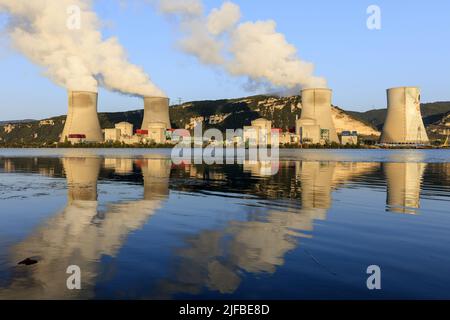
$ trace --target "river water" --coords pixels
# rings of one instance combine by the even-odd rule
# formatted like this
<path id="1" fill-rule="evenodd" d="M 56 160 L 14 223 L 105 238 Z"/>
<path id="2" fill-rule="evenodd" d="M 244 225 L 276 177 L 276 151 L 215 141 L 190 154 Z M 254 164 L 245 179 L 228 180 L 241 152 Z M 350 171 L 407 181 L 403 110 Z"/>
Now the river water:
<path id="1" fill-rule="evenodd" d="M 64 150 L 2 149 L 0 153 L 0 299 L 339 299 L 450 299 L 450 152 L 443 150 L 384 151 L 380 150 L 349 150 L 335 151 L 281 150 L 279 161 L 245 161 L 241 164 L 209 165 L 171 162 L 171 150 Z M 79 266 L 82 289 L 68 290 L 68 266 Z M 368 290 L 368 266 L 379 266 L 381 290 Z M 29 257 L 30 265 L 17 264 Z"/>

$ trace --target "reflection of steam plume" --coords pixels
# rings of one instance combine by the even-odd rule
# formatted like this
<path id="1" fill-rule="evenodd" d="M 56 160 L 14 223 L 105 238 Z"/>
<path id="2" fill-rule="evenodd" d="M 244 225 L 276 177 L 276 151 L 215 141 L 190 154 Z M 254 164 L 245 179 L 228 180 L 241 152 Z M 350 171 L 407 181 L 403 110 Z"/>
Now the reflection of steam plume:
<path id="1" fill-rule="evenodd" d="M 288 43 L 284 35 L 276 31 L 276 23 L 271 20 L 265 21 L 247 22 L 238 24 L 241 17 L 240 7 L 234 3 L 227 1 L 219 8 L 213 9 L 209 15 L 205 17 L 201 0 L 159 0 L 159 8 L 163 13 L 176 16 L 180 21 L 181 27 L 185 34 L 180 43 L 182 50 L 196 57 L 204 64 L 221 66 L 231 75 L 248 77 L 250 82 L 256 84 L 269 84 L 274 87 L 291 89 L 299 87 L 326 87 L 325 79 L 314 76 L 314 65 L 299 58 L 297 50 L 292 44 Z"/>
<path id="2" fill-rule="evenodd" d="M 232 250 L 235 262 L 239 267 L 249 272 L 275 272 L 275 268 L 284 264 L 283 258 L 286 253 L 296 247 L 297 243 L 293 240 L 292 236 L 304 236 L 298 231 L 312 231 L 314 220 L 325 220 L 327 210 L 331 205 L 331 187 L 335 164 L 326 162 L 296 162 L 296 173 L 301 185 L 302 205 L 298 212 L 270 210 L 266 222 L 257 221 L 241 222 L 233 223 L 229 231 L 234 235 L 232 243 Z"/>
<path id="3" fill-rule="evenodd" d="M 114 257 L 122 246 L 128 234 L 133 231 L 142 227 L 148 219 L 161 206 L 161 201 L 157 201 L 148 199 L 139 201 L 109 205 L 106 213 L 98 213 L 97 190 L 97 180 L 102 160 L 98 158 L 64 158 L 63 165 L 67 176 L 68 190 L 68 204 L 64 210 L 52 218 L 42 227 L 24 241 L 13 248 L 12 261 L 16 263 L 27 257 L 39 257 L 36 265 L 25 267 L 19 266 L 8 288 L 0 290 L 0 298 L 53 299 L 86 298 L 94 298 L 93 290 L 98 273 L 98 265 L 103 255 Z M 66 284 L 67 277 L 66 270 L 69 265 L 77 265 L 81 268 L 82 276 L 82 291 L 71 291 L 67 289 Z M 155 175 L 159 169 L 154 166 Z"/>
<path id="4" fill-rule="evenodd" d="M 301 208 L 294 210 L 269 210 L 264 218 L 247 221 L 233 221 L 224 230 L 204 231 L 186 240 L 187 246 L 177 252 L 180 262 L 172 279 L 164 281 L 160 286 L 159 297 L 166 298 L 178 293 L 199 294 L 205 288 L 225 294 L 230 294 L 236 291 L 241 283 L 241 270 L 252 273 L 274 273 L 278 267 L 284 265 L 284 256 L 299 245 L 298 238 L 311 236 L 308 232 L 313 231 L 315 220 L 325 220 L 327 211 L 332 203 L 331 193 L 334 187 L 345 183 L 359 176 L 378 170 L 379 165 L 375 163 L 340 163 L 307 161 L 305 162 L 295 162 L 296 176 L 301 188 Z M 260 177 L 260 170 L 255 170 L 255 176 Z M 252 168 L 258 169 L 258 165 L 254 164 Z M 253 211 L 251 217 L 256 216 Z"/>
<path id="5" fill-rule="evenodd" d="M 385 163 L 383 166 L 387 181 L 387 204 L 390 211 L 398 213 L 407 213 L 414 214 L 416 209 L 420 207 L 420 194 L 422 178 L 427 165 L 426 163 Z"/>
<path id="6" fill-rule="evenodd" d="M 90 0 L 51 0 L 41 1 L 19 0 L 0 0 L 0 12 L 5 11 L 10 17 L 8 31 L 14 46 L 22 53 L 35 63 L 45 68 L 46 74 L 57 84 L 73 91 L 86 91 L 97 92 L 97 80 L 106 88 L 128 94 L 145 96 L 150 95 L 162 96 L 165 94 L 153 84 L 150 79 L 141 68 L 128 62 L 125 51 L 116 38 L 103 39 L 99 30 L 100 22 L 92 8 Z"/>
<path id="7" fill-rule="evenodd" d="M 197 294 L 205 287 L 223 293 L 233 293 L 239 286 L 241 282 L 239 270 L 255 273 L 267 272 L 274 273 L 277 267 L 284 265 L 284 257 L 288 251 L 295 249 L 298 245 L 296 238 L 307 236 L 301 231 L 312 231 L 315 219 L 325 220 L 327 210 L 331 205 L 332 180 L 336 165 L 328 162 L 297 162 L 296 167 L 297 176 L 302 186 L 302 208 L 292 211 L 269 210 L 265 219 L 258 219 L 254 221 L 233 221 L 224 231 L 205 231 L 194 237 L 188 239 L 188 247 L 180 250 L 178 254 L 182 258 L 174 280 L 162 282 L 160 296 L 165 297 L 181 292 Z"/>

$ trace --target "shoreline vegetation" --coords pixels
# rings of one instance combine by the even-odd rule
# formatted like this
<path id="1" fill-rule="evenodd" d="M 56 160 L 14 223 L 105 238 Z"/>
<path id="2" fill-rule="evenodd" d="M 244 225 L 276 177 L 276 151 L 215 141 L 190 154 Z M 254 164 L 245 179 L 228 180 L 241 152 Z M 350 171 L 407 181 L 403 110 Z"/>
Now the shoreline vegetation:
<path id="1" fill-rule="evenodd" d="M 28 149 L 32 148 L 41 149 L 65 149 L 69 148 L 78 149 L 86 148 L 101 149 L 171 149 L 175 147 L 173 143 L 167 144 L 162 144 L 150 143 L 146 144 L 142 143 L 138 144 L 127 144 L 118 142 L 102 143 L 81 143 L 73 144 L 69 142 L 56 143 L 52 144 L 15 143 L 0 143 L 0 149 L 10 149 L 14 148 L 19 149 Z M 279 149 L 348 149 L 359 149 L 363 150 L 378 149 L 384 149 L 388 150 L 393 149 L 448 149 L 448 147 L 437 145 L 428 145 L 430 146 L 421 145 L 417 146 L 413 145 L 396 145 L 391 146 L 371 144 L 342 145 L 335 143 L 322 145 L 320 144 L 313 145 L 309 144 L 303 145 L 298 144 L 280 145 Z M 229 148 L 233 148 L 233 146 L 223 146 L 224 149 Z M 204 148 L 208 147 L 207 143 L 201 147 Z M 192 148 L 196 147 L 192 144 Z M 213 146 L 218 148 L 221 146 Z M 250 147 L 246 146 L 246 150 Z M 235 144 L 234 147 L 238 147 Z"/>

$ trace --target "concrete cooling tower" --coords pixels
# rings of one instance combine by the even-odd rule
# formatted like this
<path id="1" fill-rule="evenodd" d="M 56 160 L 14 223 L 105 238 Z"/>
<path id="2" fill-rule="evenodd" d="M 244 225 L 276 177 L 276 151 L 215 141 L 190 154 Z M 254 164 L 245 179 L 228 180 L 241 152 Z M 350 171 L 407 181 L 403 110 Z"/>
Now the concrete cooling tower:
<path id="1" fill-rule="evenodd" d="M 312 143 L 329 142 L 327 143 L 334 142 L 339 143 L 339 141 L 333 121 L 331 113 L 331 106 L 332 90 L 323 88 L 316 89 L 305 89 L 301 91 L 302 101 L 302 112 L 301 117 L 297 122 L 297 133 L 301 138 L 303 143 L 307 140 Z"/>
<path id="2" fill-rule="evenodd" d="M 420 89 L 415 87 L 400 87 L 400 88 L 387 89 L 388 111 L 384 127 L 380 142 L 386 144 L 429 144 L 429 140 L 425 128 L 422 118 L 420 108 Z"/>
<path id="3" fill-rule="evenodd" d="M 84 141 L 93 142 L 103 142 L 103 137 L 97 113 L 97 104 L 98 94 L 94 92 L 76 91 L 69 91 L 68 98 L 69 107 L 64 129 L 61 136 L 61 142 L 64 142 L 66 139 L 70 140 L 72 136 L 78 138 L 83 137 Z"/>
<path id="4" fill-rule="evenodd" d="M 165 97 L 144 97 L 144 116 L 141 129 L 144 130 L 148 130 L 150 124 L 155 123 L 162 123 L 166 124 L 166 129 L 171 129 L 171 126 L 169 112 L 169 99 Z"/>

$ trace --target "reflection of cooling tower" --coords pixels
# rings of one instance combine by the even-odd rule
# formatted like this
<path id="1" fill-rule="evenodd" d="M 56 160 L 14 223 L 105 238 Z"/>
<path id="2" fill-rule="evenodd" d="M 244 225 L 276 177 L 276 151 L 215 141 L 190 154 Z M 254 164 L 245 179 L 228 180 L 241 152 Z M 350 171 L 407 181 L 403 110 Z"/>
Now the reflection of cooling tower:
<path id="1" fill-rule="evenodd" d="M 142 125 L 141 130 L 148 130 L 150 124 L 153 123 L 158 122 L 166 124 L 166 128 L 170 130 L 171 126 L 169 112 L 169 99 L 164 97 L 144 97 L 144 116 Z"/>
<path id="2" fill-rule="evenodd" d="M 97 102 L 98 94 L 94 92 L 69 91 L 69 105 L 67 117 L 62 135 L 61 136 L 61 142 L 64 142 L 67 137 L 68 140 L 71 135 L 84 135 L 86 141 L 93 142 L 103 142 L 103 137 L 97 113 Z"/>
<path id="3" fill-rule="evenodd" d="M 334 142 L 339 143 L 339 141 L 331 114 L 331 106 L 332 90 L 323 88 L 319 89 L 305 89 L 301 91 L 302 101 L 302 112 L 300 122 L 303 122 L 308 125 L 319 125 L 321 132 L 321 137 L 330 142 Z"/>
<path id="4" fill-rule="evenodd" d="M 426 167 L 426 163 L 387 163 L 383 165 L 387 181 L 387 204 L 389 208 L 389 211 L 400 213 L 410 213 L 414 214 L 416 210 L 412 210 L 420 207 L 420 197 L 421 181 Z"/>
<path id="5" fill-rule="evenodd" d="M 144 200 L 150 200 L 166 198 L 169 194 L 169 183 L 171 168 L 172 163 L 170 159 L 145 159 L 142 166 L 142 171 L 144 182 Z"/>
<path id="6" fill-rule="evenodd" d="M 331 207 L 332 200 L 331 195 L 332 188 L 331 186 L 336 164 L 327 162 L 310 162 L 304 161 L 296 164 L 297 175 L 301 183 L 302 193 L 301 192 L 302 202 L 302 209 L 327 209 Z"/>
<path id="7" fill-rule="evenodd" d="M 415 87 L 401 87 L 401 88 L 387 89 L 388 111 L 380 142 L 382 143 L 399 144 L 428 144 L 429 140 L 423 122 L 420 109 L 420 89 Z"/>
<path id="8" fill-rule="evenodd" d="M 5 287 L 0 282 L 0 299 L 92 299 L 96 297 L 96 282 L 102 280 L 101 274 L 108 262 L 104 265 L 103 257 L 107 256 L 112 258 L 116 257 L 130 233 L 142 227 L 161 205 L 160 201 L 137 201 L 108 204 L 99 214 L 96 188 L 101 159 L 97 158 L 63 158 L 63 164 L 69 187 L 69 201 L 65 209 L 48 219 L 48 221 L 17 245 L 11 248 L 11 261 L 15 264 L 27 257 L 37 257 L 39 261 L 36 265 L 29 267 L 16 266 L 17 271 L 13 269 L 11 281 Z M 81 290 L 68 290 L 66 283 L 68 276 L 66 268 L 71 265 L 76 265 L 80 267 L 82 274 L 81 280 L 82 286 Z"/>
<path id="9" fill-rule="evenodd" d="M 249 172 L 251 173 L 253 177 L 267 177 L 274 176 L 279 170 L 279 162 L 275 161 L 260 161 L 248 160 L 244 160 L 243 169 L 244 167 L 244 172 Z"/>
<path id="10" fill-rule="evenodd" d="M 63 166 L 67 178 L 68 192 L 68 199 L 70 203 L 74 201 L 97 201 L 97 182 L 102 160 L 99 158 L 63 158 Z"/>

